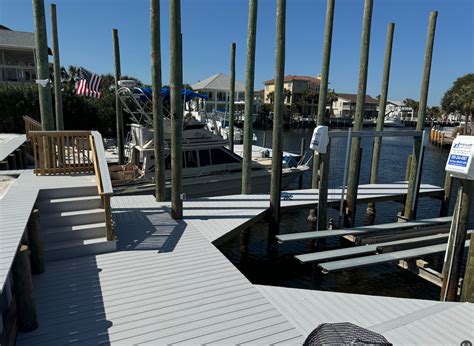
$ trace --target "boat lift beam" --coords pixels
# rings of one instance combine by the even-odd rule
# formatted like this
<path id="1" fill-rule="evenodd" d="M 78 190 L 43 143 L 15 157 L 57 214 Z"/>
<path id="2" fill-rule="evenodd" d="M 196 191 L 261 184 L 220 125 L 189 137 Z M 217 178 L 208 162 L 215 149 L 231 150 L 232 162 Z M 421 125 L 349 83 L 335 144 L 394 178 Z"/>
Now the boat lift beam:
<path id="1" fill-rule="evenodd" d="M 341 260 L 318 264 L 324 274 L 328 273 L 367 266 L 378 264 L 408 259 L 445 252 L 447 245 L 445 244 L 437 244 L 439 245 L 434 245 L 399 251 L 387 253 Z M 469 246 L 470 240 L 465 240 L 464 248 Z"/>
<path id="2" fill-rule="evenodd" d="M 358 235 L 385 231 L 400 230 L 418 227 L 435 226 L 450 223 L 452 219 L 451 215 L 446 217 L 441 217 L 429 219 L 425 219 L 403 223 L 398 223 L 398 222 L 386 224 L 365 226 L 358 227 L 349 229 L 316 231 L 277 235 L 276 237 L 279 243 L 294 241 L 322 239 L 322 238 L 351 235 Z"/>

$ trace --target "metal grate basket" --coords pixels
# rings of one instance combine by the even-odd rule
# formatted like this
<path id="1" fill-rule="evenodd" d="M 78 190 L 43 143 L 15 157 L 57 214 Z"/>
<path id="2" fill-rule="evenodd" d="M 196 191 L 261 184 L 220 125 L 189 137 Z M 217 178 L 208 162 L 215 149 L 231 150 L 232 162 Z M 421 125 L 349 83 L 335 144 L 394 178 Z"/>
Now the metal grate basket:
<path id="1" fill-rule="evenodd" d="M 304 343 L 305 346 L 326 345 L 384 345 L 389 346 L 393 345 L 387 341 L 382 335 L 376 333 L 353 324 L 345 322 L 346 323 L 327 323 L 321 324 L 309 334 Z"/>

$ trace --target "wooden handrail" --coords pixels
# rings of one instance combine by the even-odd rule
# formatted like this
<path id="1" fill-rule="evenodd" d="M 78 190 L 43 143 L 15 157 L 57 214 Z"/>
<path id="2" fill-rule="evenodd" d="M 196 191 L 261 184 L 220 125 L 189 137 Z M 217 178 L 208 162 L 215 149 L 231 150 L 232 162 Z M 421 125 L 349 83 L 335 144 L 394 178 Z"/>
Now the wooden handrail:
<path id="1" fill-rule="evenodd" d="M 25 126 L 25 131 L 27 139 L 29 139 L 29 132 L 32 131 L 41 131 L 42 129 L 41 123 L 30 117 L 25 115 L 23 118 Z"/>
<path id="2" fill-rule="evenodd" d="M 113 193 L 110 175 L 105 154 L 102 137 L 100 133 L 96 131 L 91 131 L 90 139 L 94 157 L 93 161 L 94 163 L 94 168 L 99 195 L 101 196 L 102 201 L 102 205 L 105 211 L 106 217 L 107 240 L 115 240 L 115 235 L 112 222 L 110 199 Z"/>
<path id="3" fill-rule="evenodd" d="M 94 142 L 95 152 L 97 160 L 98 168 L 100 175 L 101 185 L 102 189 L 101 193 L 112 194 L 113 190 L 111 182 L 110 175 L 108 168 L 107 161 L 105 154 L 105 151 L 102 137 L 100 133 L 96 131 L 92 131 L 91 134 L 93 138 Z"/>
<path id="4" fill-rule="evenodd" d="M 29 134 L 32 144 L 35 167 L 34 171 L 36 175 L 51 175 L 64 174 L 93 173 L 95 174 L 98 193 L 101 197 L 102 205 L 106 215 L 105 219 L 107 235 L 107 240 L 114 240 L 115 236 L 112 223 L 110 199 L 113 193 L 113 191 L 101 134 L 96 131 L 30 131 Z"/>

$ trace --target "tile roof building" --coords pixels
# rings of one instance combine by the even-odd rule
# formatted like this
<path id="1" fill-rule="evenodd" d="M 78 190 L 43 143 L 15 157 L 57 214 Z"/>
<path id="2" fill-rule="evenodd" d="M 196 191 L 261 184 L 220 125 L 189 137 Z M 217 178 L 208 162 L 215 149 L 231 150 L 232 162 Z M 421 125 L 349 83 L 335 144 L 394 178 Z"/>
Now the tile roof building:
<path id="1" fill-rule="evenodd" d="M 287 91 L 285 101 L 285 105 L 290 106 L 298 104 L 301 109 L 297 110 L 304 115 L 314 116 L 314 112 L 316 112 L 320 86 L 320 79 L 315 77 L 298 75 L 288 75 L 284 77 L 284 87 Z M 273 95 L 275 88 L 274 79 L 263 82 L 265 86 L 264 91 L 264 102 L 268 104 L 273 103 Z M 301 97 L 311 95 L 311 99 L 303 101 Z"/>

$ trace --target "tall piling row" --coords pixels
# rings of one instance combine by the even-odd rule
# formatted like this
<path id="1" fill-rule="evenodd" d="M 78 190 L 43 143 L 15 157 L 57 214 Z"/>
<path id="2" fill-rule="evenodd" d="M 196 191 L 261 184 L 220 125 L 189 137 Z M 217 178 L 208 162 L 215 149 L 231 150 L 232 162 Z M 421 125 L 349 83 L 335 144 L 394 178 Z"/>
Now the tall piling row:
<path id="1" fill-rule="evenodd" d="M 282 137 L 283 123 L 284 101 L 285 96 L 283 88 L 284 84 L 285 56 L 286 20 L 286 0 L 277 0 L 276 27 L 276 42 L 275 65 L 275 79 L 274 102 L 273 132 L 272 141 L 272 163 L 271 178 L 270 201 L 269 245 L 275 244 L 275 235 L 279 234 L 280 212 L 281 189 L 282 169 Z"/>
<path id="2" fill-rule="evenodd" d="M 365 0 L 360 55 L 359 78 L 353 129 L 355 131 L 361 131 L 362 129 L 365 110 L 365 103 L 367 83 L 369 56 L 370 39 L 373 4 L 373 0 Z M 351 154 L 351 158 L 349 166 L 348 183 L 346 199 L 346 216 L 345 227 L 353 227 L 355 218 L 358 183 L 360 173 L 357 160 L 361 142 L 361 138 L 357 136 L 352 138 Z"/>
<path id="3" fill-rule="evenodd" d="M 231 43 L 230 62 L 230 84 L 229 107 L 229 130 L 228 134 L 229 144 L 229 148 L 233 153 L 234 149 L 234 138 L 235 106 L 235 61 L 236 47 L 236 43 Z"/>
<path id="4" fill-rule="evenodd" d="M 119 85 L 119 81 L 121 77 L 121 73 L 120 50 L 119 43 L 118 30 L 113 28 L 112 32 L 114 51 L 114 63 L 115 69 L 114 73 L 115 79 L 115 97 L 116 119 L 116 134 L 117 138 L 118 160 L 119 164 L 124 164 L 124 138 L 123 115 L 123 111 L 121 103 L 118 94 Z"/>
<path id="5" fill-rule="evenodd" d="M 161 54 L 161 42 L 160 19 L 160 0 L 151 0 L 150 5 L 151 46 L 152 101 L 153 121 L 153 136 L 154 146 L 155 168 L 155 196 L 157 201 L 164 201 L 166 197 L 165 177 L 164 154 L 164 125 L 162 99 L 161 89 L 162 89 Z"/>
<path id="6" fill-rule="evenodd" d="M 437 18 L 437 10 L 430 13 L 424 60 L 424 65 L 419 104 L 416 129 L 420 131 L 424 130 L 424 125 L 428 95 L 431 68 L 434 42 Z M 413 210 L 416 209 L 413 205 L 415 203 L 416 175 L 418 168 L 420 156 L 421 140 L 420 136 L 414 138 L 413 154 L 411 164 L 411 170 L 410 179 L 408 184 L 407 195 L 404 211 L 404 217 L 410 220 L 413 216 Z"/>
<path id="7" fill-rule="evenodd" d="M 56 130 L 64 130 L 63 112 L 61 84 L 60 60 L 59 51 L 59 45 L 57 24 L 57 20 L 56 5 L 52 3 L 50 7 L 51 17 L 52 41 L 53 56 L 54 78 L 55 106 L 56 124 Z"/>
<path id="8" fill-rule="evenodd" d="M 253 133 L 252 128 L 253 99 L 254 87 L 255 63 L 256 36 L 257 20 L 258 0 L 249 0 L 249 13 L 248 22 L 247 45 L 246 79 L 245 98 L 244 122 L 243 145 L 242 179 L 242 194 L 247 194 L 251 193 L 251 184 L 252 140 Z"/>
<path id="9" fill-rule="evenodd" d="M 174 219 L 181 219 L 183 214 L 182 207 L 183 207 L 182 198 L 182 142 L 183 112 L 181 92 L 183 87 L 182 76 L 182 48 L 181 21 L 180 0 L 170 0 L 170 91 L 171 113 L 171 194 L 172 210 L 171 214 Z"/>
<path id="10" fill-rule="evenodd" d="M 46 26 L 44 0 L 32 0 L 35 32 L 34 31 L 35 40 L 35 53 L 36 67 L 38 86 L 38 90 L 40 111 L 42 130 L 45 131 L 49 131 L 54 130 L 54 121 L 52 105 L 51 87 L 49 71 L 48 50 Z"/>
<path id="11" fill-rule="evenodd" d="M 390 72 L 394 30 L 395 24 L 393 23 L 389 23 L 387 29 L 387 33 L 385 53 L 380 100 L 379 101 L 379 108 L 376 125 L 376 131 L 383 131 L 386 106 L 387 102 Z M 370 184 L 376 184 L 377 180 L 380 156 L 382 140 L 382 137 L 375 137 L 373 145 L 372 160 L 370 178 Z M 368 203 L 367 214 L 375 214 L 375 203 Z"/>
<path id="12" fill-rule="evenodd" d="M 333 24 L 334 16 L 335 0 L 327 0 L 326 19 L 324 39 L 322 63 L 320 89 L 319 97 L 318 101 L 317 126 L 324 125 L 326 120 L 326 105 L 328 89 L 330 64 L 330 59 L 332 43 Z M 317 230 L 323 230 L 327 228 L 327 201 L 329 177 L 329 155 L 331 142 L 329 142 L 326 154 L 314 155 L 313 164 L 313 174 L 319 170 L 319 195 L 317 217 Z"/>

